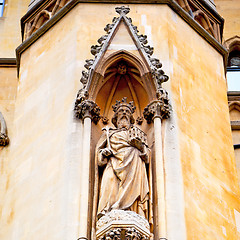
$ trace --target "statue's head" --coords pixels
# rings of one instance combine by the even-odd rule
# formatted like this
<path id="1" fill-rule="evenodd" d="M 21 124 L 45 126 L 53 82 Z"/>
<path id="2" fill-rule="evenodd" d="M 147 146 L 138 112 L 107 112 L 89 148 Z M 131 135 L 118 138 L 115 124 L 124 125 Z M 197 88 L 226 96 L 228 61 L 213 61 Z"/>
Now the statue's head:
<path id="1" fill-rule="evenodd" d="M 121 100 L 123 101 L 116 101 L 116 103 L 117 104 L 113 105 L 113 110 L 115 113 L 112 119 L 112 123 L 113 123 L 115 127 L 120 128 L 126 127 L 124 128 L 129 128 L 132 123 L 133 125 L 134 121 L 133 114 L 136 108 L 132 102 L 127 103 L 126 99 L 127 99 L 126 97 Z"/>

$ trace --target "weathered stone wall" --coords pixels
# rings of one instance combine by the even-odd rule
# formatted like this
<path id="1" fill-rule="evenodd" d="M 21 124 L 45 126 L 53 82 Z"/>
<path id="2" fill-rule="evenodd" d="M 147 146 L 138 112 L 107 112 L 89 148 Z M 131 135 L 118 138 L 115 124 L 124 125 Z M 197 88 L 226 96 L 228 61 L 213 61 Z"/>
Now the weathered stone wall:
<path id="1" fill-rule="evenodd" d="M 7 126 L 9 139 L 11 145 L 11 140 L 14 135 L 13 127 L 14 111 L 16 96 L 17 92 L 18 80 L 16 74 L 16 67 L 0 67 L 0 109 L 5 119 Z M 12 170 L 10 166 L 11 158 L 9 157 L 10 151 L 9 145 L 5 147 L 0 147 L 0 217 L 0 225 L 6 227 L 6 228 L 10 227 L 9 223 L 13 220 L 14 214 L 9 207 L 11 204 L 11 200 L 10 202 L 12 191 L 9 191 L 11 174 Z M 0 239 L 6 239 L 2 233 L 0 230 Z"/>
<path id="2" fill-rule="evenodd" d="M 170 24 L 169 39 L 170 61 L 172 65 L 171 87 L 173 96 L 173 111 L 176 111 L 179 127 L 179 136 L 184 185 L 186 227 L 188 239 L 238 239 L 240 234 L 237 230 L 234 215 L 234 209 L 240 212 L 238 196 L 239 192 L 237 183 L 235 163 L 233 152 L 230 126 L 229 121 L 227 98 L 226 91 L 227 93 L 222 57 L 207 44 L 196 34 L 192 30 L 188 28 L 182 20 L 177 19 L 175 23 Z"/>
<path id="3" fill-rule="evenodd" d="M 79 4 L 23 53 L 21 59 L 19 83 L 15 111 L 13 133 L 6 158 L 8 165 L 2 165 L 2 170 L 8 176 L 7 187 L 1 190 L 4 197 L 1 204 L 0 239 L 42 240 L 77 239 L 79 228 L 79 203 L 85 199 L 80 194 L 80 186 L 81 166 L 84 160 L 81 155 L 82 124 L 73 117 L 73 110 L 76 93 L 81 86 L 79 82 L 85 59 L 91 58 L 90 46 L 97 43 L 97 39 L 104 34 L 103 28 L 116 16 L 113 4 Z M 164 158 L 166 166 L 167 218 L 169 240 L 182 239 L 236 239 L 240 237 L 236 227 L 234 213 L 240 212 L 239 191 L 237 183 L 227 102 L 225 77 L 222 56 L 185 22 L 166 5 L 130 5 L 131 11 L 129 15 L 141 33 L 148 35 L 149 44 L 155 47 L 154 56 L 162 61 L 164 70 L 171 79 L 164 87 L 168 89 L 173 107 L 172 118 L 164 123 L 165 137 L 171 140 L 164 142 Z M 179 150 L 179 154 L 175 154 L 175 145 Z"/>

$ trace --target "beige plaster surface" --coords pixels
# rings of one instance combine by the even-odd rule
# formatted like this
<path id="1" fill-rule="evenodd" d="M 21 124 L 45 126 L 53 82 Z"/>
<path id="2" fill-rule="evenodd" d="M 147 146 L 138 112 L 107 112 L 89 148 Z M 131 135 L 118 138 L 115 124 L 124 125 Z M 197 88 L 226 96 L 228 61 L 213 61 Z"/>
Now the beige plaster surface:
<path id="1" fill-rule="evenodd" d="M 7 240 L 18 239 L 25 240 L 60 239 L 69 240 L 79 238 L 79 205 L 87 197 L 81 195 L 81 187 L 85 185 L 80 181 L 81 171 L 85 159 L 81 157 L 82 124 L 73 117 L 73 110 L 76 93 L 81 86 L 79 82 L 85 59 L 92 58 L 89 47 L 96 44 L 98 38 L 105 34 L 103 28 L 117 15 L 114 9 L 116 5 L 106 4 L 79 4 L 21 55 L 20 75 L 15 110 L 13 133 L 7 156 L 8 166 L 3 165 L 2 169 L 8 177 L 7 186 L 0 191 L 3 196 L 0 223 L 0 239 Z M 178 226 L 179 219 L 182 224 L 177 230 L 180 235 L 179 239 L 199 240 L 204 239 L 236 239 L 240 237 L 235 223 L 234 210 L 240 211 L 239 191 L 237 181 L 229 118 L 222 56 L 168 7 L 164 5 L 130 5 L 131 11 L 129 15 L 141 33 L 148 35 L 149 44 L 155 47 L 154 55 L 163 63 L 163 68 L 170 78 L 169 83 L 164 84 L 170 93 L 175 123 L 167 126 L 170 133 L 174 128 L 178 130 L 171 140 L 179 143 L 179 154 L 173 156 L 179 160 L 181 170 L 176 177 L 167 180 L 177 184 L 166 184 L 172 187 L 172 193 L 177 186 L 176 195 L 172 195 L 167 207 L 176 211 L 177 221 L 168 223 L 172 226 Z M 174 240 L 174 229 L 168 239 Z M 179 210 L 173 207 L 174 202 L 178 202 Z M 172 171 L 169 162 L 167 176 Z M 92 134 L 92 142 L 97 141 Z M 222 225 L 226 229 L 226 235 L 223 231 Z"/>
<path id="2" fill-rule="evenodd" d="M 14 134 L 13 126 L 14 112 L 14 106 L 16 98 L 18 80 L 16 74 L 16 68 L 14 67 L 12 68 L 0 67 L 0 110 L 2 113 L 6 122 L 8 131 L 8 135 L 10 140 L 10 144 L 5 147 L 0 147 L 0 220 L 0 225 L 3 226 L 2 219 L 3 215 L 7 216 L 4 219 L 7 224 L 12 221 L 13 213 L 10 208 L 8 213 L 4 212 L 5 206 L 7 204 L 8 200 L 7 194 L 6 194 L 9 189 L 10 185 L 11 168 L 9 166 L 9 159 L 11 140 Z M 1 237 L 1 232 L 0 235 Z"/>
<path id="3" fill-rule="evenodd" d="M 21 43 L 21 35 L 20 20 L 22 16 L 26 13 L 28 7 L 29 1 L 30 0 L 5 0 L 5 5 L 3 15 L 3 17 L 0 17 L 0 58 L 14 58 L 15 56 L 15 50 L 17 46 Z"/>
<path id="4" fill-rule="evenodd" d="M 240 14 L 239 16 L 240 10 L 240 1 L 238 0 L 215 0 L 216 8 L 216 9 L 220 15 L 224 18 L 225 22 L 224 24 L 223 39 L 224 39 L 223 42 L 228 39 L 237 35 L 239 36 L 240 34 Z"/>

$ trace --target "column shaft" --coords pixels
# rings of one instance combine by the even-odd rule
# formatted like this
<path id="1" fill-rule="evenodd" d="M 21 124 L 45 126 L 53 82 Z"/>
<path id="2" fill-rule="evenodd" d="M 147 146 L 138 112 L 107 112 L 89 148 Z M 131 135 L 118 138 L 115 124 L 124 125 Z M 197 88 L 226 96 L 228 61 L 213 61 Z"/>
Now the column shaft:
<path id="1" fill-rule="evenodd" d="M 88 236 L 88 225 L 89 195 L 89 191 L 90 165 L 90 151 L 91 131 L 91 118 L 87 116 L 84 120 L 83 133 L 83 138 L 82 142 L 83 144 L 82 151 L 82 155 L 81 159 L 82 163 L 81 175 L 80 206 L 80 212 L 79 223 L 80 227 L 79 232 L 79 237 L 87 238 Z"/>
<path id="2" fill-rule="evenodd" d="M 155 162 L 156 166 L 155 170 L 156 178 L 156 186 L 157 204 L 156 202 L 157 210 L 157 221 L 156 226 L 157 224 L 158 234 L 159 234 L 158 239 L 166 239 L 166 213 L 165 192 L 165 186 L 164 171 L 164 167 L 162 149 L 162 144 L 161 123 L 161 118 L 159 117 L 155 117 L 154 120 L 154 125 L 155 145 Z"/>

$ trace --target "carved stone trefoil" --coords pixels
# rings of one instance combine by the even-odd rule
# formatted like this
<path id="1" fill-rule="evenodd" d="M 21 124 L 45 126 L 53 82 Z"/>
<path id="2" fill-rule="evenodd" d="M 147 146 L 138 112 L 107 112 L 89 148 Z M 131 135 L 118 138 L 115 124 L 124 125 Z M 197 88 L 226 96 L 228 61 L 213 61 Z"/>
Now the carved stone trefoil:
<path id="1" fill-rule="evenodd" d="M 75 111 L 76 117 L 83 120 L 83 119 L 87 117 L 91 118 L 94 123 L 97 124 L 100 119 L 100 109 L 95 102 L 94 102 L 90 100 L 85 100 L 81 102 L 80 103 L 75 105 Z"/>
<path id="2" fill-rule="evenodd" d="M 152 123 L 154 118 L 156 117 L 160 117 L 162 119 L 166 119 L 170 117 L 171 106 L 169 102 L 168 94 L 166 90 L 162 88 L 159 88 L 157 92 L 157 100 L 152 101 L 151 103 L 146 106 L 143 112 L 144 117 L 147 121 L 148 124 Z"/>
<path id="3" fill-rule="evenodd" d="M 134 212 L 130 211 L 118 210 L 113 210 L 99 219 L 96 226 L 97 232 L 96 231 L 97 240 L 126 240 L 124 239 L 131 240 L 150 240 L 150 229 L 148 221 L 143 217 Z"/>

